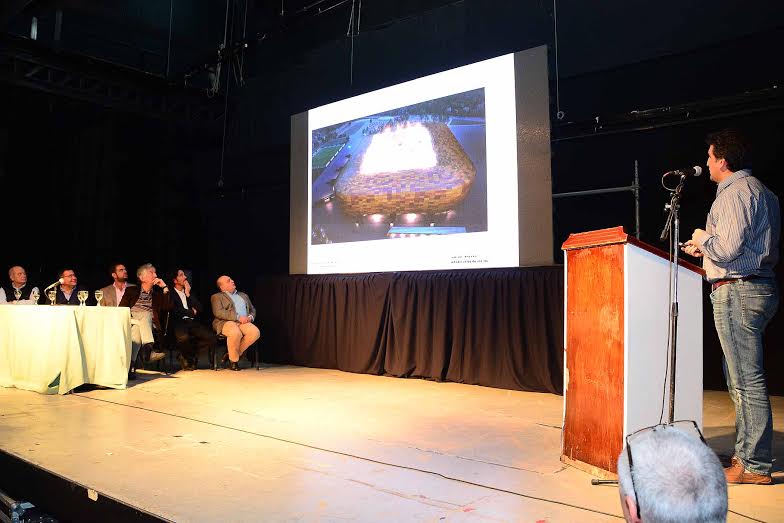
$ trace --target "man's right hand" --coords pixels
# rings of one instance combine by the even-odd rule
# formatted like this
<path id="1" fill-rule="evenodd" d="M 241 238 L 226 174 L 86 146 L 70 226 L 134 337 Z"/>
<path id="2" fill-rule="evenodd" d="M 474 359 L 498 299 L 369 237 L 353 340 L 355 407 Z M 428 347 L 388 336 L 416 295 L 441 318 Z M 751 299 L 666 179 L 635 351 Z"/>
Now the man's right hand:
<path id="1" fill-rule="evenodd" d="M 694 257 L 699 258 L 703 257 L 703 254 L 700 249 L 698 245 L 691 240 L 689 240 L 684 243 L 682 247 L 682 251 Z"/>

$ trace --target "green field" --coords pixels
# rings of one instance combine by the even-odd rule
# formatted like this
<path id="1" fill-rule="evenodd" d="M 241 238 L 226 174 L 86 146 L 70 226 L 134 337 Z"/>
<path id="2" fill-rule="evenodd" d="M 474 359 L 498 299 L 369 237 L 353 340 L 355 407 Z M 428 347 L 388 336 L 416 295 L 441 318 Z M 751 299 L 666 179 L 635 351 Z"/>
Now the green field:
<path id="1" fill-rule="evenodd" d="M 337 144 L 333 145 L 327 146 L 321 148 L 315 152 L 312 158 L 312 169 L 321 169 L 326 167 L 328 163 L 342 146 L 342 144 Z"/>

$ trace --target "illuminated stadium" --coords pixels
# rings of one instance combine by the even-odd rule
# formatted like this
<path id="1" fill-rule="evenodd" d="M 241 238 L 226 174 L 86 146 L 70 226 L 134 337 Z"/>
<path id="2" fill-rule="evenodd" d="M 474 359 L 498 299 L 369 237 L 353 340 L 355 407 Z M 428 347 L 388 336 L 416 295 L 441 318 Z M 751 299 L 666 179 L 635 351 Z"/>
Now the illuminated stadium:
<path id="1" fill-rule="evenodd" d="M 320 244 L 480 232 L 487 230 L 487 175 L 484 89 L 476 89 L 385 111 L 313 130 L 311 137 L 312 218 L 311 243 Z"/>
<path id="2" fill-rule="evenodd" d="M 441 123 L 416 123 L 384 131 L 374 136 L 360 163 L 341 177 L 336 186 L 336 194 L 347 213 L 358 215 L 372 214 L 433 213 L 447 211 L 465 199 L 475 179 L 476 170 L 472 162 L 447 126 Z"/>

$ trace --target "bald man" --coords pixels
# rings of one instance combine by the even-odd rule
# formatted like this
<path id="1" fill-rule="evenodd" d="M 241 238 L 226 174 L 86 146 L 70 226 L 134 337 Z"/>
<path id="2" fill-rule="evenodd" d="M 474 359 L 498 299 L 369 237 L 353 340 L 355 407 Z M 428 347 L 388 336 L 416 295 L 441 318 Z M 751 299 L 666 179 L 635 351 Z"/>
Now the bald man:
<path id="1" fill-rule="evenodd" d="M 38 291 L 38 288 L 32 285 L 28 285 L 26 272 L 24 268 L 20 266 L 13 266 L 8 271 L 10 283 L 0 286 L 0 303 L 32 304 L 34 303 L 30 296 L 33 290 Z M 19 300 L 16 299 L 15 294 L 18 290 L 21 294 Z"/>
<path id="2" fill-rule="evenodd" d="M 247 294 L 237 291 L 235 282 L 228 276 L 224 275 L 217 279 L 217 286 L 221 292 L 213 294 L 211 298 L 212 311 L 214 316 L 213 327 L 216 333 L 223 334 L 227 339 L 229 366 L 231 370 L 239 371 L 238 362 L 241 356 L 260 336 L 260 330 L 252 323 L 255 319 L 256 311 Z"/>

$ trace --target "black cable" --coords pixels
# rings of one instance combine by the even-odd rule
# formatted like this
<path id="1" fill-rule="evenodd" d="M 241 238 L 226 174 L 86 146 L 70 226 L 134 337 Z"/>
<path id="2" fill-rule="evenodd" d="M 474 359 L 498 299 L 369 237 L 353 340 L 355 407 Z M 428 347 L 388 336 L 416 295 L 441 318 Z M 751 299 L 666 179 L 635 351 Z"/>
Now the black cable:
<path id="1" fill-rule="evenodd" d="M 166 76 L 168 79 L 170 72 L 171 51 L 172 31 L 173 6 L 173 0 L 170 0 L 170 11 L 169 30 L 167 52 L 166 72 Z"/>
<path id="2" fill-rule="evenodd" d="M 228 24 L 230 0 L 227 0 L 226 5 L 226 10 L 224 26 L 224 35 L 223 48 L 226 48 L 227 44 L 227 36 Z"/>
<path id="3" fill-rule="evenodd" d="M 763 520 L 760 520 L 752 517 L 745 514 L 741 513 L 728 509 L 728 512 L 745 518 L 755 522 L 762 523 L 767 523 Z"/>
<path id="4" fill-rule="evenodd" d="M 350 38 L 350 64 L 349 82 L 350 86 L 353 86 L 353 77 L 354 55 L 354 20 L 355 12 L 356 0 L 352 0 L 351 11 L 349 21 L 349 26 L 347 34 Z"/>
<path id="5" fill-rule="evenodd" d="M 224 183 L 224 164 L 227 122 L 228 116 L 228 111 L 229 93 L 231 81 L 230 71 L 226 71 L 226 82 L 225 101 L 224 108 L 222 137 L 221 148 L 220 171 L 218 186 L 222 187 Z M 218 71 L 218 82 L 220 81 L 221 67 Z M 229 33 L 225 32 L 224 37 L 224 44 Z M 228 0 L 227 2 L 227 24 L 228 22 Z M 229 69 L 231 69 L 231 62 L 227 62 Z M 232 30 L 233 28 L 233 18 L 232 20 Z M 228 26 L 225 30 L 228 31 Z"/>
<path id="6" fill-rule="evenodd" d="M 561 110 L 560 101 L 559 78 L 558 42 L 557 21 L 557 0 L 553 0 L 553 14 L 554 46 L 555 70 L 556 105 L 556 116 L 558 120 L 562 120 L 564 118 L 564 114 Z"/>
<path id="7" fill-rule="evenodd" d="M 672 331 L 672 309 L 673 277 L 672 273 L 673 267 L 673 249 L 672 228 L 669 226 L 668 266 L 668 298 L 667 302 L 668 308 L 668 322 L 667 339 L 666 362 L 662 388 L 662 399 L 659 422 L 660 425 L 663 421 L 663 417 L 667 388 L 667 379 L 669 371 Z M 662 178 L 662 185 L 668 190 L 664 183 L 664 175 Z M 669 221 L 673 216 L 669 215 L 668 218 Z"/>
<path id="8" fill-rule="evenodd" d="M 619 519 L 624 517 L 613 514 L 556 500 L 534 496 L 453 477 L 440 473 L 409 466 L 391 463 L 335 450 L 325 448 L 252 431 L 245 429 L 234 427 L 181 415 L 164 412 L 144 407 L 122 403 L 104 399 L 85 396 L 78 396 L 85 399 L 102 402 L 182 419 L 207 425 L 282 442 L 324 452 L 360 460 L 400 469 L 404 469 L 440 477 L 444 479 L 508 494 L 528 499 L 559 505 Z"/>
<path id="9" fill-rule="evenodd" d="M 244 42 L 245 48 L 243 48 L 239 68 L 240 66 L 240 76 L 243 80 L 242 83 L 238 84 L 244 86 L 244 63 L 245 53 L 244 49 L 247 48 L 247 16 L 248 6 L 249 0 L 245 0 L 245 10 L 243 20 L 243 28 L 242 41 Z"/>
<path id="10" fill-rule="evenodd" d="M 668 324 L 666 354 L 665 352 L 666 361 L 662 389 L 662 398 L 660 416 L 658 424 L 662 424 L 667 388 L 667 379 L 669 371 L 672 331 L 672 313 L 671 309 L 672 305 L 672 261 L 673 257 L 672 248 L 672 241 L 670 241 L 669 248 L 668 279 L 668 299 L 667 303 L 668 307 Z"/>

